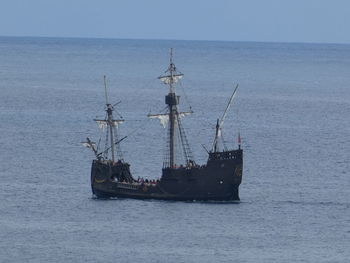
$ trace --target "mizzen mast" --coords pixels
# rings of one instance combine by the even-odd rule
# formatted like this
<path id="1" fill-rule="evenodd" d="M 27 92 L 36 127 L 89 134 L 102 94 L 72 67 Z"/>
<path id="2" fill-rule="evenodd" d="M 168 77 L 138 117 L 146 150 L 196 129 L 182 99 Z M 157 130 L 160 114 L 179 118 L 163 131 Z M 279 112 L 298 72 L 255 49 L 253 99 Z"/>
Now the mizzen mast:
<path id="1" fill-rule="evenodd" d="M 237 84 L 231 96 L 224 112 L 220 120 L 218 119 L 217 118 L 216 131 L 215 137 L 212 148 L 212 152 L 216 152 L 220 149 L 218 149 L 218 144 L 219 138 L 222 138 L 222 131 L 223 125 L 229 109 L 232 104 L 237 92 L 238 88 L 238 84 Z"/>

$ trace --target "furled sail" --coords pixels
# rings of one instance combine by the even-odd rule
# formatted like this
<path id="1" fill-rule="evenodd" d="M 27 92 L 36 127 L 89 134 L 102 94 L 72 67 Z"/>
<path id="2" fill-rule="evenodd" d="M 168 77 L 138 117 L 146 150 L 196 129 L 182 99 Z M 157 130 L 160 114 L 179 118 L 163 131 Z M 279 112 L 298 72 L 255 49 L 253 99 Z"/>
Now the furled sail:
<path id="1" fill-rule="evenodd" d="M 180 117 L 184 117 L 193 113 L 192 109 L 191 111 L 187 112 L 180 112 L 179 115 Z"/>
<path id="2" fill-rule="evenodd" d="M 157 118 L 159 119 L 161 124 L 164 127 L 162 128 L 166 128 L 166 126 L 169 120 L 169 114 L 149 114 L 146 116 L 152 119 Z"/>
<path id="3" fill-rule="evenodd" d="M 152 119 L 157 118 L 159 119 L 161 124 L 164 127 L 162 128 L 166 128 L 166 126 L 169 121 L 169 114 L 167 113 L 163 114 L 149 114 L 146 116 Z M 178 113 L 179 118 L 180 117 L 184 117 L 193 113 L 193 111 L 188 111 L 190 112 L 182 112 Z"/>
<path id="4" fill-rule="evenodd" d="M 94 119 L 94 121 L 98 124 L 99 128 L 103 131 L 107 128 L 108 120 Z M 117 127 L 118 127 L 118 125 L 124 122 L 124 120 L 112 120 L 112 126 Z"/>
<path id="5" fill-rule="evenodd" d="M 86 140 L 86 142 L 82 142 L 82 145 L 88 148 L 92 149 L 96 157 L 98 158 L 97 147 L 96 143 L 92 141 L 87 137 Z"/>
<path id="6" fill-rule="evenodd" d="M 172 75 L 161 76 L 157 79 L 159 79 L 165 84 L 171 84 L 169 83 L 173 84 L 178 82 L 178 80 L 180 80 L 183 76 L 183 74 L 174 74 Z"/>
<path id="7" fill-rule="evenodd" d="M 96 143 L 94 142 L 82 142 L 82 145 L 88 148 L 92 149 L 96 148 Z"/>

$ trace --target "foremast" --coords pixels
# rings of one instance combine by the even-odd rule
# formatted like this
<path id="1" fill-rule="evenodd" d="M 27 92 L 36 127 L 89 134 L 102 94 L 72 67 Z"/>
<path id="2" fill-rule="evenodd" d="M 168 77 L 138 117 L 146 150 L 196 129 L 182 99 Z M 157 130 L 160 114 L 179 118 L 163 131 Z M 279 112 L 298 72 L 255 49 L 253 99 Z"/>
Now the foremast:
<path id="1" fill-rule="evenodd" d="M 105 93 L 106 103 L 107 121 L 107 125 L 109 129 L 110 135 L 110 141 L 111 155 L 112 161 L 114 164 L 115 160 L 115 146 L 114 139 L 113 120 L 113 106 L 109 103 L 108 99 L 107 86 L 106 80 L 106 76 L 104 76 L 104 81 Z"/>
<path id="2" fill-rule="evenodd" d="M 107 83 L 106 76 L 104 76 L 104 83 L 106 106 L 106 117 L 103 119 L 93 119 L 98 125 L 101 131 L 106 131 L 105 143 L 105 147 L 103 151 L 99 152 L 98 145 L 96 148 L 96 143 L 92 142 L 88 137 L 87 142 L 83 142 L 83 145 L 87 146 L 87 147 L 92 149 L 95 155 L 98 160 L 104 159 L 105 160 L 110 160 L 113 164 L 117 159 L 122 160 L 122 153 L 120 149 L 119 143 L 127 137 L 125 137 L 120 140 L 118 139 L 118 135 L 117 131 L 118 125 L 124 122 L 124 118 L 116 119 L 113 117 L 114 105 L 110 103 L 108 98 Z M 110 153 L 110 159 L 109 156 L 109 151 Z"/>

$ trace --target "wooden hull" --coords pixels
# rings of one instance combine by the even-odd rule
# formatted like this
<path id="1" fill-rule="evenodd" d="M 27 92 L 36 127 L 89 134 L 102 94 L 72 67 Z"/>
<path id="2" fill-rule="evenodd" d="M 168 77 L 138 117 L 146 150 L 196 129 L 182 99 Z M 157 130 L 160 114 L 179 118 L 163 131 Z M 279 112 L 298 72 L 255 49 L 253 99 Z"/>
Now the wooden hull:
<path id="1" fill-rule="evenodd" d="M 112 197 L 142 199 L 152 199 L 182 201 L 189 201 L 196 200 L 207 201 L 211 200 L 220 201 L 226 201 L 239 200 L 239 186 L 242 180 L 243 153 L 241 149 L 237 150 L 217 153 L 210 153 L 208 163 L 203 166 L 168 168 L 163 169 L 162 177 L 158 183 L 154 184 L 142 183 L 125 179 L 132 178 L 130 172 L 128 163 L 113 164 L 94 160 L 92 165 L 91 178 L 91 184 L 93 193 L 100 198 L 108 198 Z"/>

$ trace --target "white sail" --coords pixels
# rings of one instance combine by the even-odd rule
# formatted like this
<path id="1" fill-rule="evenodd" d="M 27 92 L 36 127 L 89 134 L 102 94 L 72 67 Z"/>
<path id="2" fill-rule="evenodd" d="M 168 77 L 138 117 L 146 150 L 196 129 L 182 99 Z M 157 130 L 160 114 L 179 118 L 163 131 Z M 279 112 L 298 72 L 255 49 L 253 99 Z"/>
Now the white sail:
<path id="1" fill-rule="evenodd" d="M 175 75 L 170 76 L 172 75 L 160 76 L 159 78 L 163 83 L 168 84 L 173 83 L 171 84 L 176 83 L 177 83 L 179 79 L 180 80 L 183 76 L 183 74 L 173 74 Z"/>
<path id="2" fill-rule="evenodd" d="M 222 134 L 221 130 L 223 129 L 219 128 L 218 133 L 218 138 L 220 138 Z"/>
<path id="3" fill-rule="evenodd" d="M 179 115 L 180 117 L 184 117 L 193 113 L 193 111 L 189 111 L 191 112 L 180 112 Z"/>
<path id="4" fill-rule="evenodd" d="M 161 124 L 164 127 L 162 128 L 166 128 L 167 124 L 169 121 L 169 114 L 167 113 L 165 114 L 148 114 L 147 116 L 152 119 L 157 118 L 159 119 Z M 178 113 L 179 117 L 184 117 L 193 113 L 193 111 L 189 111 L 191 112 L 182 112 Z"/>
<path id="5" fill-rule="evenodd" d="M 124 122 L 124 120 L 113 120 L 112 123 L 113 126 L 118 127 L 118 125 Z"/>
<path id="6" fill-rule="evenodd" d="M 151 115 L 153 114 L 148 114 L 147 116 L 152 119 L 157 118 L 159 119 L 161 124 L 164 127 L 162 128 L 166 128 L 166 126 L 169 121 L 169 114 L 159 114 Z"/>
<path id="7" fill-rule="evenodd" d="M 101 130 L 104 131 L 107 127 L 108 120 L 103 120 L 95 119 L 95 121 L 98 125 Z M 112 126 L 117 127 L 118 127 L 118 125 L 124 122 L 124 120 L 112 120 Z"/>
<path id="8" fill-rule="evenodd" d="M 104 120 L 95 120 L 98 125 L 99 129 L 103 131 L 107 128 L 107 122 Z"/>
<path id="9" fill-rule="evenodd" d="M 88 143 L 90 142 L 82 142 L 82 145 L 88 148 L 93 148 L 91 149 L 96 148 L 96 144 L 97 143 L 93 142 Z"/>

